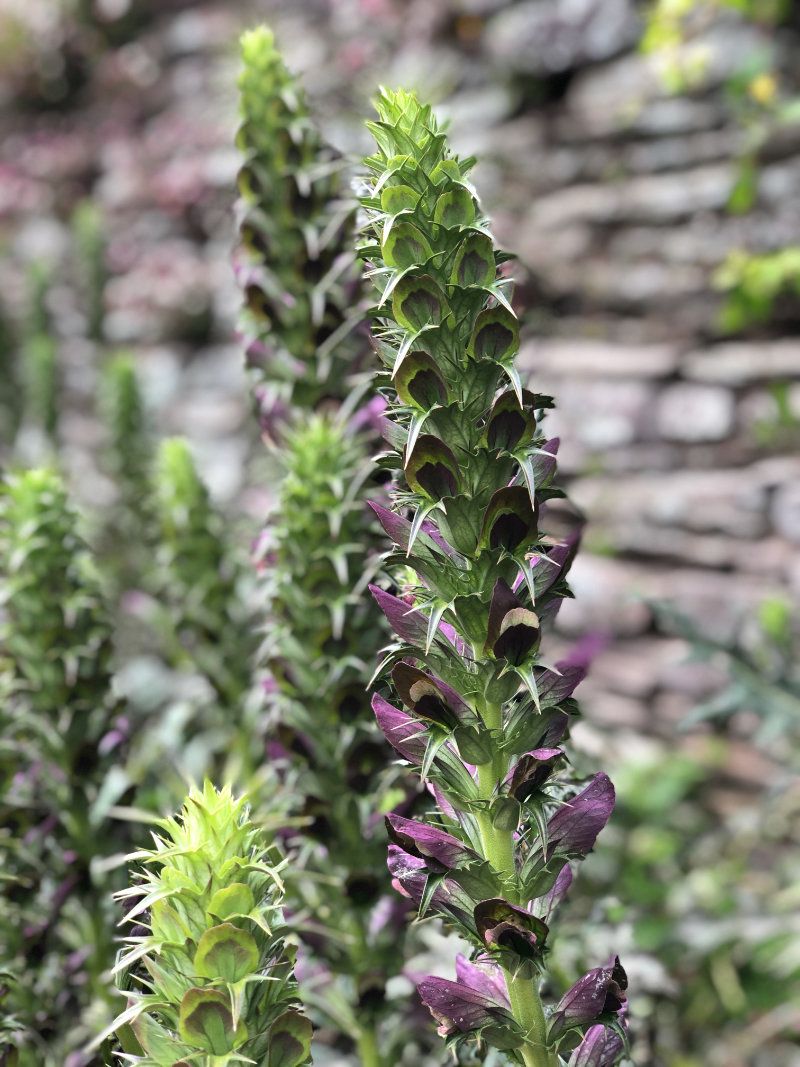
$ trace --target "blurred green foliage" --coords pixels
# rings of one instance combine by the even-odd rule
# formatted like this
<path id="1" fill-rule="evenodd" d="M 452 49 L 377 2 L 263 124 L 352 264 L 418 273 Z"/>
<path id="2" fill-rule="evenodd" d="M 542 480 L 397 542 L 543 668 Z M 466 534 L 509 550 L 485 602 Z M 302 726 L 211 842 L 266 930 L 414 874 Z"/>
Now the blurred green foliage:
<path id="1" fill-rule="evenodd" d="M 720 316 L 720 325 L 726 333 L 737 333 L 752 325 L 769 321 L 778 299 L 784 296 L 794 298 L 800 308 L 800 247 L 792 246 L 761 254 L 750 254 L 742 250 L 733 251 L 714 274 L 714 286 L 726 295 L 726 301 Z"/>
<path id="2" fill-rule="evenodd" d="M 1 1004 L 18 1026 L 13 1038 L 20 1064 L 32 1067 L 61 1067 L 93 1032 L 92 1018 L 103 1018 L 102 1000 L 108 999 L 103 976 L 112 950 L 114 914 L 110 907 L 108 870 L 100 862 L 110 846 L 109 802 L 104 781 L 112 759 L 119 760 L 127 726 L 111 686 L 112 625 L 91 555 L 77 532 L 78 521 L 60 477 L 51 470 L 36 469 L 7 477 L 0 496 L 0 593 L 4 610 L 0 632 L 0 699 L 2 722 L 0 750 L 2 877 L 0 900 L 0 940 L 4 964 L 10 973 Z"/>

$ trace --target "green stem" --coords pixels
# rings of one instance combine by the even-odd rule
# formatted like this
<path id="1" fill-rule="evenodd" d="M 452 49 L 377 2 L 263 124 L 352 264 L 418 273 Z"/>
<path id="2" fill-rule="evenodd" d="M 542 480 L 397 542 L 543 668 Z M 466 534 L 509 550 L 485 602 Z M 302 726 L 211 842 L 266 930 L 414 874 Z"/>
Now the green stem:
<path id="1" fill-rule="evenodd" d="M 527 1067 L 558 1067 L 557 1054 L 546 1048 L 547 1025 L 536 982 L 529 978 L 516 978 L 508 970 L 506 974 L 512 1013 L 526 1035 L 526 1044 L 519 1050 Z M 477 812 L 477 820 L 485 857 L 504 881 L 504 895 L 514 903 L 521 904 L 515 878 L 514 831 L 501 829 L 493 825 L 489 811 Z M 499 752 L 492 761 L 478 767 L 478 784 L 481 798 L 490 802 L 498 785 L 505 777 L 507 766 Z M 484 723 L 491 731 L 502 730 L 502 705 L 486 703 L 481 710 Z"/>
<path id="2" fill-rule="evenodd" d="M 527 1067 L 559 1067 L 556 1053 L 548 1049 L 546 1043 L 547 1025 L 543 1009 L 534 979 L 516 978 L 506 971 L 508 989 L 513 1015 L 526 1033 L 527 1042 L 520 1050 Z"/>
<path id="3" fill-rule="evenodd" d="M 382 1067 L 383 1062 L 378 1045 L 376 1035 L 373 1030 L 361 1030 L 356 1043 L 358 1055 L 362 1067 Z"/>

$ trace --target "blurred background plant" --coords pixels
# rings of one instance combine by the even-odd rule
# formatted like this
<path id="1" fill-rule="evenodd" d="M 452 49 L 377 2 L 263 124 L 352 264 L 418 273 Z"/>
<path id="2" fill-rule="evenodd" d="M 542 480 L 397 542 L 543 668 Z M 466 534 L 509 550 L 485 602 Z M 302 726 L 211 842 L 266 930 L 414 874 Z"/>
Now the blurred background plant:
<path id="1" fill-rule="evenodd" d="M 3 1061 L 34 1065 L 83 1064 L 80 1051 L 110 1008 L 104 975 L 113 949 L 114 912 L 110 905 L 109 860 L 126 839 L 110 822 L 113 799 L 106 787 L 112 763 L 123 758 L 130 722 L 112 689 L 110 617 L 91 556 L 78 531 L 78 520 L 59 475 L 47 469 L 35 469 L 7 478 L 0 497 L 1 597 L 4 613 L 0 635 L 0 689 L 2 693 L 2 838 L 2 892 L 0 896 L 0 943 L 8 977 L 3 986 L 2 1009 L 11 1017 L 11 1047 L 3 1050 Z"/>

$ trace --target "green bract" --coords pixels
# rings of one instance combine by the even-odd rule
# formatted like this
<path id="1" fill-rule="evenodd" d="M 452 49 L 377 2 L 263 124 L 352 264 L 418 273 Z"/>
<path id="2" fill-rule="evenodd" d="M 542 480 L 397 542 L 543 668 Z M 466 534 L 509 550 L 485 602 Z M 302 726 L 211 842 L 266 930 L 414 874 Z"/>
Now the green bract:
<path id="1" fill-rule="evenodd" d="M 227 1064 L 250 1063 L 272 1067 L 294 1067 L 310 1061 L 311 1025 L 298 1010 L 291 949 L 285 943 L 281 904 L 283 892 L 279 858 L 267 845 L 264 832 L 251 821 L 244 797 L 235 798 L 228 786 L 218 791 L 208 781 L 202 790 L 191 791 L 179 816 L 160 821 L 153 850 L 134 853 L 129 859 L 137 862 L 133 885 L 117 894 L 127 909 L 126 921 L 147 932 L 126 938 L 129 948 L 120 956 L 115 970 L 130 1002 L 112 1027 L 131 1062 L 158 1067 L 223 1067 Z"/>
<path id="2" fill-rule="evenodd" d="M 261 27 L 245 33 L 241 41 L 243 68 L 239 83 L 242 120 L 237 143 L 245 158 L 240 174 L 242 255 L 239 270 L 246 301 L 242 322 L 262 416 L 267 423 L 284 402 L 310 409 L 326 398 L 344 398 L 349 390 L 348 378 L 354 371 L 354 358 L 362 348 L 350 334 L 362 317 L 355 305 L 359 286 L 352 245 L 354 205 L 349 196 L 342 164 L 332 149 L 325 145 L 309 117 L 303 93 L 285 67 L 269 29 Z"/>
<path id="3" fill-rule="evenodd" d="M 407 92 L 382 92 L 377 103 L 378 120 L 368 124 L 379 151 L 367 159 L 366 236 L 362 249 L 379 292 L 374 333 L 385 371 L 378 380 L 388 403 L 388 465 L 397 470 L 392 509 L 377 511 L 394 544 L 398 591 L 372 590 L 398 638 L 386 656 L 395 704 L 377 693 L 372 706 L 394 749 L 435 785 L 439 810 L 422 821 L 388 815 L 390 871 L 422 914 L 438 913 L 472 945 L 473 957 L 457 962 L 457 982 L 431 977 L 420 982 L 420 994 L 449 1040 L 459 1044 L 471 1037 L 530 1067 L 556 1067 L 563 1063 L 609 1067 L 621 1056 L 626 977 L 617 960 L 588 973 L 548 1012 L 540 999 L 550 913 L 571 882 L 571 862 L 586 856 L 613 809 L 614 790 L 607 776 L 598 773 L 583 789 L 567 776 L 564 748 L 581 670 L 567 663 L 548 668 L 540 653 L 541 632 L 569 592 L 566 580 L 577 542 L 548 530 L 548 503 L 564 494 L 554 483 L 557 441 L 547 441 L 539 422 L 552 400 L 523 389 L 515 364 L 520 335 L 505 273 L 468 176 L 473 161 L 455 158 L 430 109 Z"/>

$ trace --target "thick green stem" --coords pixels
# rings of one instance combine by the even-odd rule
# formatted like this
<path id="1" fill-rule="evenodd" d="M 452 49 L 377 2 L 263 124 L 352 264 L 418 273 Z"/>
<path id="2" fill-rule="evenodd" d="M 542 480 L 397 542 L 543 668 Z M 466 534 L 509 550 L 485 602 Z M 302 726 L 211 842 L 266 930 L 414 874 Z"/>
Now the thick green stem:
<path id="1" fill-rule="evenodd" d="M 360 1062 L 362 1067 L 382 1067 L 383 1063 L 374 1030 L 362 1030 L 359 1035 L 357 1041 L 357 1050 Z"/>
<path id="2" fill-rule="evenodd" d="M 520 1051 L 527 1067 L 558 1067 L 557 1055 L 546 1047 L 547 1024 L 534 979 L 516 978 L 506 971 L 509 994 L 513 1015 L 526 1033 L 527 1041 Z"/>
<path id="3" fill-rule="evenodd" d="M 526 1034 L 527 1041 L 520 1051 L 527 1067 L 558 1067 L 557 1055 L 546 1046 L 547 1024 L 535 981 L 529 978 L 516 978 L 507 970 L 507 983 L 513 1016 Z M 483 845 L 484 856 L 504 881 L 504 896 L 516 904 L 522 904 L 515 881 L 514 831 L 501 829 L 493 825 L 489 810 L 478 812 L 477 820 Z M 492 761 L 478 767 L 478 782 L 481 798 L 491 801 L 497 787 L 506 775 L 507 767 L 499 752 Z M 486 703 L 480 710 L 486 727 L 494 731 L 502 730 L 502 705 Z"/>

